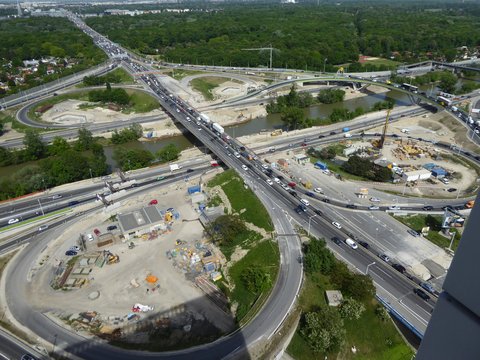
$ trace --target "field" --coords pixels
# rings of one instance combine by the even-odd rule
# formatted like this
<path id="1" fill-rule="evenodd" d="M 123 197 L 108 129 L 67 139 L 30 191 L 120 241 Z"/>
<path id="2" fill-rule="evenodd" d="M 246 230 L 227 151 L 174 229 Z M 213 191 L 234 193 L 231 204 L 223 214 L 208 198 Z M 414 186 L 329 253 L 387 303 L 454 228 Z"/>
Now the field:
<path id="1" fill-rule="evenodd" d="M 156 109 L 160 107 L 160 105 L 158 101 L 150 95 L 144 92 L 128 89 L 126 90 L 130 97 L 130 106 L 122 112 L 127 113 L 144 113 L 149 112 Z"/>
<path id="2" fill-rule="evenodd" d="M 334 162 L 330 160 L 326 160 L 310 156 L 310 162 L 314 164 L 318 161 L 320 161 L 326 164 L 327 164 L 329 170 L 335 173 L 340 175 L 342 178 L 346 179 L 362 181 L 369 181 L 369 180 L 359 176 L 351 174 L 345 171 L 341 166 Z"/>
<path id="3" fill-rule="evenodd" d="M 218 175 L 208 183 L 209 187 L 220 185 L 227 196 L 232 206 L 233 211 L 240 214 L 240 217 L 245 221 L 253 224 L 268 231 L 273 231 L 273 227 L 268 213 L 260 201 L 250 189 L 245 189 L 243 182 L 237 174 L 232 170 L 228 170 Z"/>
<path id="4" fill-rule="evenodd" d="M 400 62 L 388 59 L 380 58 L 375 58 L 377 59 L 368 60 L 362 64 L 363 67 L 367 67 L 370 65 L 376 65 L 374 66 L 382 65 L 390 67 L 396 67 L 401 64 L 400 63 Z"/>
<path id="5" fill-rule="evenodd" d="M 395 219 L 408 226 L 414 230 L 420 233 L 422 228 L 428 226 L 431 228 L 428 234 L 425 238 L 435 244 L 442 248 L 448 248 L 451 240 L 438 233 L 441 230 L 442 216 L 438 215 L 437 216 L 427 215 L 412 215 L 408 216 L 396 216 Z M 452 245 L 452 250 L 455 251 L 458 247 L 460 240 L 461 236 L 457 231 L 454 241 Z"/>
<path id="6" fill-rule="evenodd" d="M 193 88 L 194 89 L 202 94 L 206 100 L 215 100 L 211 91 L 229 79 L 221 77 L 216 77 L 212 76 L 212 77 L 197 78 L 192 80 L 190 83 Z"/>
<path id="7" fill-rule="evenodd" d="M 176 80 L 180 80 L 184 78 L 185 77 L 192 75 L 202 74 L 204 72 L 192 70 L 176 69 L 177 70 L 173 69 L 175 70 L 168 71 L 163 74 L 170 76 Z"/>

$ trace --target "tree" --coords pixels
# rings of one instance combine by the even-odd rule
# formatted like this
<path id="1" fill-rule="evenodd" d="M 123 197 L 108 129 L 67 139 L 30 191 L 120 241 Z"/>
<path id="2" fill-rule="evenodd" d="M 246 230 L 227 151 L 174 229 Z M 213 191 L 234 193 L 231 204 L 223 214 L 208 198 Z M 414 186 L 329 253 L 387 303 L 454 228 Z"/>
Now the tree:
<path id="1" fill-rule="evenodd" d="M 82 127 L 78 131 L 78 139 L 76 145 L 75 144 L 76 149 L 83 151 L 91 149 L 91 148 L 95 141 L 92 134 L 90 130 L 87 129 Z"/>
<path id="2" fill-rule="evenodd" d="M 43 142 L 38 132 L 38 131 L 31 129 L 27 129 L 24 136 L 23 143 L 25 146 L 25 152 L 27 160 L 35 160 L 43 158 L 46 155 L 47 149 L 46 145 Z"/>
<path id="3" fill-rule="evenodd" d="M 375 288 L 373 284 L 372 280 L 369 276 L 360 274 L 351 274 L 351 276 L 347 276 L 344 280 L 342 285 L 342 289 L 346 294 L 359 301 L 367 301 L 375 296 Z"/>
<path id="4" fill-rule="evenodd" d="M 163 163 L 175 160 L 179 157 L 180 151 L 176 145 L 172 143 L 171 143 L 166 146 L 160 150 L 158 151 L 156 155 L 159 160 Z"/>
<path id="5" fill-rule="evenodd" d="M 309 243 L 304 246 L 304 257 L 305 271 L 308 273 L 320 272 L 323 274 L 329 274 L 334 267 L 335 263 L 335 259 L 333 255 L 327 247 L 324 240 L 312 239 Z"/>
<path id="6" fill-rule="evenodd" d="M 51 145 L 50 145 L 48 150 L 50 155 L 59 155 L 69 150 L 70 146 L 68 142 L 64 138 L 57 136 L 53 139 L 53 141 Z"/>
<path id="7" fill-rule="evenodd" d="M 153 154 L 149 150 L 135 149 L 127 149 L 119 148 L 114 151 L 114 158 L 119 166 L 123 171 L 127 171 L 142 168 L 148 166 L 154 158 Z"/>
<path id="8" fill-rule="evenodd" d="M 241 278 L 245 285 L 248 290 L 249 291 L 256 294 L 260 293 L 268 289 L 271 285 L 271 281 L 270 274 L 263 269 L 258 267 L 248 268 L 244 270 L 241 274 Z"/>
<path id="9" fill-rule="evenodd" d="M 305 127 L 305 115 L 303 110 L 297 107 L 291 107 L 284 110 L 281 115 L 281 120 L 291 129 L 299 129 Z"/>
<path id="10" fill-rule="evenodd" d="M 330 104 L 334 103 L 341 102 L 344 100 L 345 95 L 345 91 L 340 89 L 326 89 L 319 92 L 317 97 L 319 102 L 326 104 Z"/>
<path id="11" fill-rule="evenodd" d="M 358 320 L 366 309 L 365 308 L 364 304 L 361 303 L 352 298 L 345 298 L 342 302 L 339 308 L 339 311 L 340 315 L 343 319 L 352 320 Z"/>
<path id="12" fill-rule="evenodd" d="M 375 313 L 378 318 L 382 321 L 384 321 L 388 320 L 389 316 L 388 312 L 383 305 L 380 304 L 379 303 L 375 309 Z"/>
<path id="13" fill-rule="evenodd" d="M 134 141 L 140 138 L 143 134 L 143 129 L 141 125 L 136 123 L 133 123 L 135 124 L 131 124 L 128 128 L 122 129 L 119 133 L 116 129 L 112 134 L 111 141 L 114 144 L 120 144 L 129 142 Z"/>
<path id="14" fill-rule="evenodd" d="M 304 316 L 300 332 L 309 345 L 312 350 L 317 353 L 328 353 L 338 351 L 344 342 L 346 332 L 343 326 L 343 322 L 338 312 L 334 308 L 326 307 L 321 309 L 317 312 L 307 312 Z"/>
<path id="15" fill-rule="evenodd" d="M 449 93 L 453 93 L 455 91 L 455 87 L 457 80 L 457 76 L 449 72 L 443 72 L 441 78 L 439 86 L 442 91 Z"/>
<path id="16" fill-rule="evenodd" d="M 108 166 L 106 162 L 106 155 L 105 157 L 103 146 L 97 143 L 93 143 L 91 147 L 92 153 L 94 155 L 89 158 L 89 167 L 92 171 L 92 176 L 101 176 L 106 174 L 108 170 Z"/>

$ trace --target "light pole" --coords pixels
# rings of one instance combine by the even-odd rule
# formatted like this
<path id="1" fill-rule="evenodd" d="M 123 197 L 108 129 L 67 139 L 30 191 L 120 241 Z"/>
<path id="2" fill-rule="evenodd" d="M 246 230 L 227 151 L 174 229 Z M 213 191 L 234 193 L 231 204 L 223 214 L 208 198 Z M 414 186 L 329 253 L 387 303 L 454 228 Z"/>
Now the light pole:
<path id="1" fill-rule="evenodd" d="M 52 355 L 56 354 L 55 353 L 55 349 L 57 338 L 58 335 L 56 333 L 54 336 L 54 339 L 52 351 Z"/>
<path id="2" fill-rule="evenodd" d="M 326 61 L 329 59 L 325 58 L 324 61 L 323 73 L 325 73 L 326 67 Z"/>
<path id="3" fill-rule="evenodd" d="M 452 251 L 452 247 L 453 243 L 456 233 L 454 232 L 452 232 L 451 240 L 448 248 L 451 252 Z"/>
<path id="4" fill-rule="evenodd" d="M 92 170 L 90 167 L 89 169 L 92 182 L 93 180 Z"/>
<path id="5" fill-rule="evenodd" d="M 308 236 L 310 236 L 310 229 L 311 223 L 311 219 L 317 216 L 317 214 L 315 214 L 309 217 L 308 226 Z"/>
<path id="6" fill-rule="evenodd" d="M 367 265 L 365 275 L 368 275 L 368 271 L 370 267 L 371 266 L 376 264 L 376 262 L 372 262 L 371 264 Z"/>
<path id="7" fill-rule="evenodd" d="M 40 201 L 40 198 L 36 199 L 38 200 L 39 205 L 42 212 L 43 217 L 44 215 L 44 211 Z"/>

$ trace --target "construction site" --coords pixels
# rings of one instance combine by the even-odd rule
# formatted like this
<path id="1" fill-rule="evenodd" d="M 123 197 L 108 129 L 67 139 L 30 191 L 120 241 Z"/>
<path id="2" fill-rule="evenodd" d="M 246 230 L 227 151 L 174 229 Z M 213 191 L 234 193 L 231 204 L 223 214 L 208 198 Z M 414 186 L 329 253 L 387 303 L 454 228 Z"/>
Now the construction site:
<path id="1" fill-rule="evenodd" d="M 228 300 L 214 283 L 222 277 L 220 270 L 226 259 L 204 234 L 204 230 L 200 217 L 200 208 L 204 207 L 205 198 L 199 186 L 183 183 L 172 185 L 135 196 L 118 204 L 114 211 L 102 211 L 95 216 L 82 218 L 71 228 L 53 240 L 39 257 L 38 262 L 31 270 L 31 277 L 35 279 L 31 284 L 32 301 L 53 320 L 71 327 L 75 330 L 97 335 L 107 340 L 138 344 L 138 348 L 153 349 L 168 349 L 176 347 L 183 343 L 190 345 L 210 341 L 235 329 L 235 322 L 230 312 Z M 102 201 L 108 204 L 113 200 L 102 196 Z M 72 249 L 76 250 L 74 256 L 65 256 Z M 158 198 L 158 203 L 152 204 L 152 198 Z"/>

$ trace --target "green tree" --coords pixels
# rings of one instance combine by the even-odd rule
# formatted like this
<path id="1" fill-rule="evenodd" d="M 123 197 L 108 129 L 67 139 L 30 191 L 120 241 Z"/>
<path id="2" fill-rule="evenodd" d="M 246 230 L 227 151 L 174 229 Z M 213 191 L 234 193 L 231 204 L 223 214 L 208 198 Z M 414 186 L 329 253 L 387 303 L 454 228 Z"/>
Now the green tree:
<path id="1" fill-rule="evenodd" d="M 325 307 L 316 312 L 307 312 L 304 316 L 300 332 L 309 345 L 312 350 L 317 353 L 329 353 L 338 351 L 344 343 L 346 331 L 343 326 L 343 322 L 339 314 L 335 309 L 329 307 Z"/>
<path id="2" fill-rule="evenodd" d="M 180 152 L 180 150 L 175 144 L 171 143 L 166 146 L 158 151 L 156 155 L 159 160 L 163 163 L 171 161 L 178 159 Z"/>
<path id="3" fill-rule="evenodd" d="M 330 274 L 334 267 L 335 263 L 335 259 L 333 255 L 327 247 L 324 240 L 313 239 L 304 246 L 304 257 L 305 271 L 308 273 L 313 273 L 320 272 L 323 274 Z"/>
<path id="4" fill-rule="evenodd" d="M 264 291 L 270 287 L 272 282 L 270 276 L 270 274 L 263 269 L 258 267 L 253 268 L 248 268 L 244 270 L 241 275 L 242 280 L 246 286 L 247 290 L 253 293 L 258 294 Z"/>
<path id="5" fill-rule="evenodd" d="M 448 72 L 443 72 L 441 78 L 439 86 L 442 91 L 449 93 L 454 93 L 457 80 L 457 78 L 455 74 Z"/>
<path id="6" fill-rule="evenodd" d="M 38 131 L 31 129 L 27 129 L 24 136 L 23 143 L 25 146 L 25 152 L 27 160 L 35 160 L 43 158 L 47 152 L 47 147 L 43 142 L 40 136 Z"/>
<path id="7" fill-rule="evenodd" d="M 53 139 L 53 140 L 51 145 L 49 146 L 48 150 L 50 155 L 59 155 L 69 150 L 70 146 L 68 142 L 64 138 L 57 136 Z"/>
<path id="8" fill-rule="evenodd" d="M 290 107 L 283 110 L 281 116 L 281 120 L 291 129 L 299 129 L 307 127 L 309 120 L 306 119 L 305 115 L 303 110 L 297 107 Z"/>
<path id="9" fill-rule="evenodd" d="M 351 320 L 358 320 L 366 309 L 365 308 L 364 304 L 352 298 L 345 298 L 342 302 L 339 308 L 339 312 L 340 316 L 344 319 Z"/>
<path id="10" fill-rule="evenodd" d="M 153 154 L 149 151 L 140 149 L 127 149 L 119 148 L 114 151 L 114 158 L 119 166 L 123 171 L 127 171 L 142 168 L 150 165 L 154 158 Z"/>
<path id="11" fill-rule="evenodd" d="M 108 170 L 108 166 L 106 162 L 106 157 L 104 153 L 103 145 L 97 143 L 93 143 L 91 147 L 92 155 L 89 159 L 89 167 L 92 171 L 93 176 L 101 176 L 107 174 Z"/>
<path id="12" fill-rule="evenodd" d="M 90 130 L 87 129 L 82 127 L 78 131 L 78 139 L 76 143 L 75 148 L 81 151 L 87 150 L 91 149 L 91 148 L 95 141 L 92 134 Z"/>
<path id="13" fill-rule="evenodd" d="M 334 103 L 341 102 L 344 100 L 345 95 L 345 91 L 340 89 L 326 89 L 319 92 L 317 97 L 319 102 L 326 104 L 330 104 Z"/>

